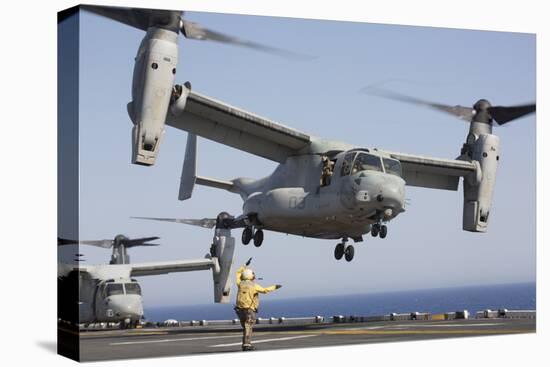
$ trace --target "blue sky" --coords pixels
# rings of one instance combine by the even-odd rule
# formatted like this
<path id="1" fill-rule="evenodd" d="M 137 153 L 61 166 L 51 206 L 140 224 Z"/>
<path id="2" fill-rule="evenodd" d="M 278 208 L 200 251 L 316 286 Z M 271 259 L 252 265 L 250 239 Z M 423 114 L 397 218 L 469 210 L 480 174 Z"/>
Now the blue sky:
<path id="1" fill-rule="evenodd" d="M 181 39 L 177 82 L 191 81 L 195 90 L 314 135 L 346 141 L 358 145 L 446 158 L 456 158 L 467 133 L 467 125 L 457 119 L 429 110 L 360 94 L 361 87 L 382 83 L 393 90 L 442 103 L 469 105 L 482 97 L 502 106 L 535 100 L 535 35 L 371 24 L 199 13 L 186 13 L 186 18 L 217 30 L 251 40 L 316 56 L 315 60 L 295 61 L 224 45 Z M 253 255 L 256 272 L 268 282 L 286 285 L 274 298 L 466 285 L 532 281 L 535 275 L 535 118 L 534 114 L 494 131 L 501 137 L 501 157 L 488 234 L 474 234 L 462 231 L 462 191 L 450 192 L 406 187 L 411 204 L 406 212 L 390 223 L 386 240 L 368 238 L 357 245 L 353 263 L 333 260 L 334 241 L 307 239 L 268 232 L 262 248 L 237 246 L 236 263 L 240 263 Z M 187 134 L 168 127 L 156 166 L 150 168 L 130 165 L 130 121 L 125 110 L 130 98 L 133 59 L 144 32 L 83 12 L 81 24 L 80 136 L 81 182 L 80 234 L 82 239 L 110 238 L 119 233 L 136 236 L 160 235 L 161 247 L 135 249 L 130 253 L 134 262 L 204 257 L 213 235 L 210 231 L 176 224 L 135 221 L 129 216 L 211 217 L 223 210 L 239 215 L 242 203 L 238 195 L 198 186 L 192 199 L 182 202 L 176 200 Z M 199 272 L 140 278 L 147 306 L 212 303 L 211 273 Z M 198 174 L 226 179 L 242 176 L 261 177 L 275 169 L 275 163 L 200 138 Z M 108 261 L 109 251 L 93 248 L 82 248 L 88 264 Z"/>

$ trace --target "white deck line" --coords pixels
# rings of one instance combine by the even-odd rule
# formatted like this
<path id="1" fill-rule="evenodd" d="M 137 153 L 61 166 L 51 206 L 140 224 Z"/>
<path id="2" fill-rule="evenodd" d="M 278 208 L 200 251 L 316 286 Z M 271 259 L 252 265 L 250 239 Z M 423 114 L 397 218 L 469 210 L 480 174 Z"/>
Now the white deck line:
<path id="1" fill-rule="evenodd" d="M 268 342 L 281 341 L 291 340 L 310 337 L 316 336 L 318 336 L 314 334 L 312 335 L 304 335 L 287 337 L 277 338 L 258 340 L 253 340 L 253 344 L 264 343 Z M 237 343 L 236 343 L 212 345 L 209 347 L 223 347 L 236 346 L 241 345 L 241 341 Z"/>

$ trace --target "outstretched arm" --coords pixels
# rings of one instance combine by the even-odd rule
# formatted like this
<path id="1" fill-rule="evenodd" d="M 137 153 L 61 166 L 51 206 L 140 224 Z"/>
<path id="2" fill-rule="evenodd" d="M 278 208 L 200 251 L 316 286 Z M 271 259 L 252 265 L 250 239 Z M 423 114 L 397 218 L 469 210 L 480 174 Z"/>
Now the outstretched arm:
<path id="1" fill-rule="evenodd" d="M 266 294 L 276 290 L 277 289 L 278 289 L 282 286 L 278 285 L 273 285 L 265 288 L 261 286 L 258 284 L 255 285 L 255 290 L 259 293 Z"/>

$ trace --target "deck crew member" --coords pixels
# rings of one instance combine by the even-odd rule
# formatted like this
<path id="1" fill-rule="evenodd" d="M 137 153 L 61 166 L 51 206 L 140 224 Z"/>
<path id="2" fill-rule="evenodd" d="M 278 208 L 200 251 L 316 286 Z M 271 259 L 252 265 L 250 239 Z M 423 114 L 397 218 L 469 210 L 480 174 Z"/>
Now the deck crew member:
<path id="1" fill-rule="evenodd" d="M 251 343 L 252 330 L 253 326 L 256 321 L 256 314 L 258 311 L 260 293 L 265 294 L 273 291 L 282 287 L 281 285 L 274 285 L 264 288 L 255 282 L 255 274 L 251 269 L 247 267 L 250 263 L 252 258 L 250 258 L 247 263 L 239 268 L 236 274 L 236 282 L 238 289 L 236 304 L 235 310 L 238 316 L 243 329 L 242 350 L 245 351 L 255 350 Z"/>

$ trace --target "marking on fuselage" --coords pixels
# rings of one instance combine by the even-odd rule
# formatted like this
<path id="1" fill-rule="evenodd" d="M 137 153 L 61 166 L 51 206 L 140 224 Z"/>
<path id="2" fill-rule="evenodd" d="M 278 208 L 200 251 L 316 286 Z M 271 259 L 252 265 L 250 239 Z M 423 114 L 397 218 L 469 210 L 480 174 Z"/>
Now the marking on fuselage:
<path id="1" fill-rule="evenodd" d="M 302 335 L 287 337 L 277 338 L 258 340 L 254 340 L 253 344 L 272 342 L 291 340 L 305 338 L 317 336 L 317 334 L 312 334 L 308 335 Z M 243 344 L 240 342 L 236 343 L 212 345 L 209 347 L 222 347 L 237 346 Z"/>

